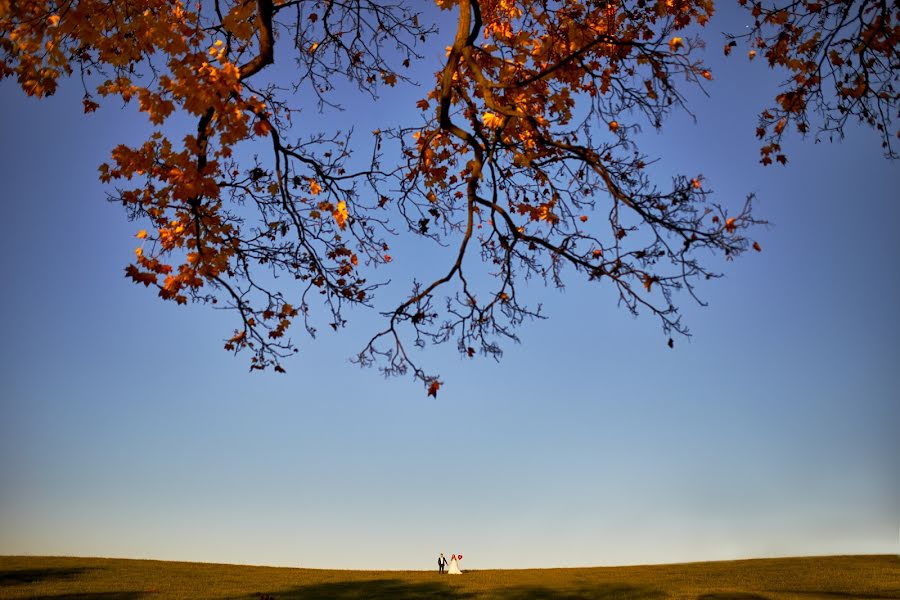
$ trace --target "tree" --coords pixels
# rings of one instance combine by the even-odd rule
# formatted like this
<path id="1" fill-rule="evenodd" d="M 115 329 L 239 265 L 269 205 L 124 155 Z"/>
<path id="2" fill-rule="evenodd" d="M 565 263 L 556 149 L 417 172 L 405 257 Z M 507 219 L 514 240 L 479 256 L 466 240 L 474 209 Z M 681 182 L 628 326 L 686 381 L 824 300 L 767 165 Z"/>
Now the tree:
<path id="1" fill-rule="evenodd" d="M 95 112 L 102 97 L 135 101 L 157 129 L 140 147 L 117 146 L 99 171 L 131 218 L 147 224 L 126 275 L 169 301 L 217 304 L 233 309 L 240 320 L 224 349 L 250 352 L 251 369 L 283 370 L 282 360 L 297 349 L 287 332 L 299 320 L 312 336 L 318 318 L 340 329 L 347 305 L 371 306 L 380 283 L 370 281 L 374 269 L 392 261 L 386 235 L 398 228 L 454 249 L 442 276 L 417 282 L 402 303 L 384 313 L 385 325 L 356 356 L 361 365 L 377 365 L 388 374 L 412 373 L 435 396 L 442 382 L 419 366 L 407 348 L 454 341 L 462 354 L 499 357 L 503 340 L 515 340 L 517 327 L 541 311 L 521 302 L 521 281 L 535 276 L 560 287 L 572 275 L 612 285 L 627 310 L 657 315 L 671 347 L 674 334 L 688 335 L 676 305 L 678 291 L 695 297 L 696 282 L 718 276 L 707 266 L 710 255 L 732 258 L 759 246 L 746 236 L 761 221 L 752 214 L 752 197 L 734 211 L 714 202 L 700 175 L 676 175 L 665 190 L 653 185 L 633 134 L 644 124 L 660 129 L 670 112 L 685 108 L 685 90 L 713 78 L 696 53 L 704 42 L 697 34 L 713 14 L 713 0 L 436 0 L 439 8 L 456 12 L 454 35 L 428 25 L 401 0 L 215 0 L 189 5 L 176 0 L 0 0 L 0 78 L 15 77 L 27 95 L 50 96 L 61 78 L 77 74 L 84 85 L 84 112 Z M 760 113 L 762 164 L 787 161 L 780 142 L 791 129 L 818 137 L 840 135 L 851 116 L 879 130 L 886 155 L 893 157 L 891 119 L 898 106 L 897 82 L 900 3 L 883 1 L 741 0 L 753 22 L 747 33 L 727 38 L 726 54 L 743 42 L 752 60 L 758 52 L 789 75 L 773 106 Z M 309 131 L 295 124 L 299 109 L 311 101 L 327 109 L 335 80 L 346 77 L 363 95 L 408 81 L 405 71 L 429 35 L 446 35 L 449 45 L 430 92 L 416 104 L 425 123 L 395 130 L 378 130 L 368 168 L 352 169 L 350 134 Z M 294 59 L 293 81 L 272 82 L 265 72 L 276 60 Z M 235 149 L 249 144 L 266 150 L 249 163 L 236 159 Z M 191 115 L 197 126 L 184 133 L 170 123 L 175 114 Z M 473 254 L 489 277 L 473 282 Z M 327 318 L 317 316 L 319 298 Z"/>

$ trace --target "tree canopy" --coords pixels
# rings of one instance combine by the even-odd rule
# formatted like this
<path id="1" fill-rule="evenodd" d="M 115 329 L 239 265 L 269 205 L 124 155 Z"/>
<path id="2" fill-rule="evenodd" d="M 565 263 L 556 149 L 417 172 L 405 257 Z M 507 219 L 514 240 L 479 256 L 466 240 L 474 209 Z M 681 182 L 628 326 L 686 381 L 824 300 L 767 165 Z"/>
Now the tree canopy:
<path id="1" fill-rule="evenodd" d="M 347 306 L 376 307 L 380 267 L 392 261 L 390 240 L 399 231 L 449 248 L 446 264 L 422 270 L 403 300 L 383 312 L 384 326 L 354 355 L 361 365 L 376 365 L 388 374 L 412 373 L 435 396 L 442 382 L 410 350 L 433 343 L 455 343 L 461 354 L 497 357 L 524 321 L 542 314 L 518 292 L 531 277 L 559 286 L 574 276 L 612 286 L 628 311 L 655 314 L 668 340 L 689 333 L 678 312 L 678 296 L 694 297 L 697 282 L 718 276 L 709 265 L 715 257 L 733 258 L 759 245 L 749 236 L 762 221 L 753 213 L 752 196 L 735 208 L 716 203 L 701 174 L 675 174 L 666 188 L 655 184 L 636 135 L 642 126 L 660 129 L 672 111 L 687 110 L 685 93 L 714 78 L 699 52 L 713 37 L 703 30 L 716 8 L 712 0 L 435 0 L 456 18 L 455 32 L 436 27 L 414 11 L 416 2 L 360 0 L 0 0 L 0 78 L 14 78 L 29 96 L 48 97 L 67 76 L 82 82 L 86 114 L 113 98 L 136 103 L 155 128 L 141 145 L 115 147 L 99 175 L 139 228 L 140 245 L 125 275 L 168 301 L 205 303 L 233 309 L 238 322 L 224 349 L 249 353 L 251 369 L 284 370 L 283 359 L 297 350 L 292 334 L 300 325 L 313 336 L 318 323 L 343 328 Z M 892 117 L 896 117 L 900 0 L 738 0 L 747 13 L 748 28 L 723 40 L 724 52 L 767 62 L 786 76 L 770 107 L 760 107 L 758 134 L 762 164 L 787 163 L 781 140 L 792 132 L 817 139 L 841 136 L 847 123 L 858 121 L 877 130 L 886 156 L 896 158 Z M 315 131 L 298 113 L 313 106 L 328 111 L 337 80 L 350 81 L 360 93 L 377 98 L 378 88 L 409 83 L 409 68 L 429 35 L 446 38 L 447 52 L 405 127 L 379 129 L 363 169 L 348 131 Z M 273 80 L 266 67 L 281 62 L 294 65 Z M 262 149 L 248 161 L 240 148 Z"/>

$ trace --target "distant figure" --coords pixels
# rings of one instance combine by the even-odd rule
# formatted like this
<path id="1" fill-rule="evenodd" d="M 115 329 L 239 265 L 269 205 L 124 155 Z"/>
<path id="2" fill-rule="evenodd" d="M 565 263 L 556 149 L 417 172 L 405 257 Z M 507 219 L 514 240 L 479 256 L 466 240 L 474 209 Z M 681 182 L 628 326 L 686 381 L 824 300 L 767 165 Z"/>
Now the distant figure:
<path id="1" fill-rule="evenodd" d="M 447 564 L 447 560 L 445 556 L 441 553 L 438 558 L 438 561 L 439 573 L 443 575 L 445 567 Z"/>
<path id="2" fill-rule="evenodd" d="M 459 568 L 459 564 L 458 561 L 462 556 L 457 557 L 454 553 L 451 557 L 449 564 L 448 574 L 462 574 L 462 572 Z"/>

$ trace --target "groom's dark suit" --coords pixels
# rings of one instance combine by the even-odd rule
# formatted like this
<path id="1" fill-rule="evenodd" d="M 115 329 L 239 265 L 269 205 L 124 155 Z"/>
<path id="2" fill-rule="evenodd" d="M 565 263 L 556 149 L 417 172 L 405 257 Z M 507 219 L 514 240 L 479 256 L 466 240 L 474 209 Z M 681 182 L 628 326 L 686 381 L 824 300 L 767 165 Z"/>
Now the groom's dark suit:
<path id="1" fill-rule="evenodd" d="M 439 573 L 444 573 L 444 569 L 447 563 L 447 561 L 443 554 L 442 554 L 438 557 L 438 561 Z"/>

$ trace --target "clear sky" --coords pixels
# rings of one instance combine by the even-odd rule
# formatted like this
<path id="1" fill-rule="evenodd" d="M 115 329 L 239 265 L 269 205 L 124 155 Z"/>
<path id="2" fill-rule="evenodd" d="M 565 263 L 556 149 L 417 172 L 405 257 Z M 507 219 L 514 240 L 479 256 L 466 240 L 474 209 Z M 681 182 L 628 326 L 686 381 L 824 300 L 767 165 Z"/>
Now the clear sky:
<path id="1" fill-rule="evenodd" d="M 739 25 L 732 13 L 710 24 L 711 98 L 692 98 L 698 123 L 680 115 L 644 138 L 644 151 L 661 157 L 657 174 L 703 172 L 720 201 L 736 207 L 750 191 L 759 195 L 758 214 L 775 224 L 757 236 L 764 251 L 725 265 L 726 277 L 701 286 L 706 309 L 684 302 L 685 319 L 695 336 L 669 349 L 655 319 L 621 311 L 604 285 L 573 283 L 562 292 L 538 289 L 550 320 L 527 325 L 501 362 L 460 359 L 453 348 L 439 348 L 426 355 L 447 382 L 435 401 L 410 379 L 385 380 L 348 362 L 377 324 L 354 312 L 348 330 L 304 342 L 287 375 L 249 374 L 246 357 L 234 358 L 220 349 L 232 316 L 197 306 L 175 307 L 123 278 L 139 224 L 128 223 L 120 207 L 106 202 L 96 169 L 116 143 L 138 141 L 147 126 L 133 111 L 110 106 L 84 117 L 76 81 L 45 102 L 26 99 L 9 80 L 0 85 L 2 207 L 0 261 L 3 343 L 0 347 L 0 554 L 87 555 L 340 568 L 432 569 L 437 552 L 465 554 L 464 568 L 600 565 L 836 553 L 897 553 L 900 504 L 900 164 L 883 159 L 874 133 L 851 128 L 843 144 L 790 143 L 788 167 L 760 167 L 754 131 L 757 114 L 777 84 L 763 63 L 722 59 L 718 32 Z M 348 95 L 341 98 L 351 110 L 341 115 L 307 115 L 314 125 L 359 123 L 358 131 L 418 119 L 413 104 L 424 92 L 397 88 L 379 105 Z M 444 264 L 396 260 L 388 276 L 399 281 L 444 270 Z M 419 72 L 434 70 L 446 42 L 438 39 Z"/>

